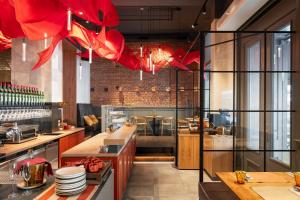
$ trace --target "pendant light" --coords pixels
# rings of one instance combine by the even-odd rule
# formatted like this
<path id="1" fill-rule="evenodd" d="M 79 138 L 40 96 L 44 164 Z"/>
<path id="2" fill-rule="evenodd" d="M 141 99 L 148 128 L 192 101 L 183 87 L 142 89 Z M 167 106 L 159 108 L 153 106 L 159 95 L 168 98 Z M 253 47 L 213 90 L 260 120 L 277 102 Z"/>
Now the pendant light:
<path id="1" fill-rule="evenodd" d="M 143 47 L 141 43 L 140 48 L 140 56 L 142 59 L 143 55 Z"/>
<path id="2" fill-rule="evenodd" d="M 150 64 L 150 58 L 148 56 L 147 61 L 147 66 L 151 71 Z"/>
<path id="3" fill-rule="evenodd" d="M 72 13 L 70 9 L 68 9 L 67 14 L 67 30 L 70 31 L 71 31 L 71 27 Z"/>
<path id="4" fill-rule="evenodd" d="M 155 75 L 155 64 L 153 64 L 152 69 L 152 74 Z"/>
<path id="5" fill-rule="evenodd" d="M 92 61 L 92 49 L 90 45 L 89 50 L 89 62 L 91 65 Z"/>
<path id="6" fill-rule="evenodd" d="M 22 45 L 22 61 L 25 62 L 26 60 L 26 52 L 27 44 L 25 40 L 25 38 L 23 38 Z"/>
<path id="7" fill-rule="evenodd" d="M 140 81 L 144 80 L 143 79 L 143 70 L 141 68 L 140 73 Z"/>
<path id="8" fill-rule="evenodd" d="M 152 52 L 150 50 L 149 59 L 149 65 L 151 71 L 152 69 Z"/>
<path id="9" fill-rule="evenodd" d="M 47 33 L 44 33 L 44 49 L 48 48 L 47 47 Z"/>

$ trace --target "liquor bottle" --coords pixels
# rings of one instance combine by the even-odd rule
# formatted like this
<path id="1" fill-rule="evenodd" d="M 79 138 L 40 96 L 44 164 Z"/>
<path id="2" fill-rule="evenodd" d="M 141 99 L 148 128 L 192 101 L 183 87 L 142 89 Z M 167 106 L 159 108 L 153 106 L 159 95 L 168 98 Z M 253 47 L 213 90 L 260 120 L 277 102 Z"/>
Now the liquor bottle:
<path id="1" fill-rule="evenodd" d="M 19 87 L 19 106 L 23 106 L 24 105 L 23 100 L 24 102 L 23 93 L 23 89 L 22 85 L 17 86 Z"/>
<path id="2" fill-rule="evenodd" d="M 20 106 L 20 99 L 19 90 L 19 86 L 17 85 L 14 86 L 15 92 L 15 96 L 16 106 Z"/>
<path id="3" fill-rule="evenodd" d="M 31 106 L 33 106 L 34 108 L 35 104 L 35 100 L 34 87 L 32 87 L 30 88 L 31 98 Z"/>
<path id="4" fill-rule="evenodd" d="M 11 84 L 9 83 L 6 84 L 7 92 L 7 106 L 12 106 L 12 97 Z"/>
<path id="5" fill-rule="evenodd" d="M 22 87 L 24 88 L 23 93 L 24 91 L 24 104 L 26 107 L 29 106 L 29 98 L 27 86 Z"/>
<path id="6" fill-rule="evenodd" d="M 11 106 L 16 106 L 16 94 L 15 93 L 14 84 L 12 84 L 10 85 L 11 93 Z"/>
<path id="7" fill-rule="evenodd" d="M 27 105 L 27 97 L 25 89 L 26 89 L 24 85 L 20 86 L 22 87 L 22 103 L 25 108 Z"/>
<path id="8" fill-rule="evenodd" d="M 39 91 L 37 87 L 35 91 L 35 96 L 36 106 L 39 106 Z"/>
<path id="9" fill-rule="evenodd" d="M 4 95 L 3 88 L 3 84 L 4 83 L 0 82 L 0 105 L 1 107 L 4 106 Z"/>
<path id="10" fill-rule="evenodd" d="M 44 106 L 45 104 L 45 98 L 44 93 L 45 92 L 41 91 L 41 105 Z"/>
<path id="11" fill-rule="evenodd" d="M 32 105 L 32 100 L 31 87 L 29 86 L 27 87 L 28 101 L 28 106 L 31 107 Z"/>
<path id="12" fill-rule="evenodd" d="M 7 106 L 7 97 L 6 84 L 4 81 L 2 85 L 3 89 L 3 106 Z"/>

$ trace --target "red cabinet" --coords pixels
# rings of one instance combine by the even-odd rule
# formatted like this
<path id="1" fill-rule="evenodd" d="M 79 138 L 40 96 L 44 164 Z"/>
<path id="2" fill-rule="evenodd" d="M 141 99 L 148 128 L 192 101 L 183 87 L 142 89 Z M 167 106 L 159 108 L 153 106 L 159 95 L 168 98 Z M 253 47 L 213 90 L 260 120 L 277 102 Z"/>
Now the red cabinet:
<path id="1" fill-rule="evenodd" d="M 110 157 L 100 157 L 101 159 L 106 160 L 111 160 L 115 171 L 114 178 L 114 199 L 117 200 L 122 200 L 124 194 L 126 190 L 127 183 L 130 176 L 131 170 L 133 166 L 133 163 L 135 155 L 135 143 L 136 145 L 135 137 L 133 137 L 126 145 L 123 149 L 122 152 L 120 152 L 118 156 Z M 66 162 L 73 162 L 78 161 L 82 159 L 82 157 L 63 157 L 62 160 L 62 166 L 64 166 Z"/>
<path id="2" fill-rule="evenodd" d="M 62 153 L 66 151 L 80 143 L 84 141 L 85 134 L 83 130 L 82 130 L 66 136 L 59 139 L 58 146 L 59 151 L 58 152 L 58 162 L 59 168 L 61 165 L 61 157 Z"/>

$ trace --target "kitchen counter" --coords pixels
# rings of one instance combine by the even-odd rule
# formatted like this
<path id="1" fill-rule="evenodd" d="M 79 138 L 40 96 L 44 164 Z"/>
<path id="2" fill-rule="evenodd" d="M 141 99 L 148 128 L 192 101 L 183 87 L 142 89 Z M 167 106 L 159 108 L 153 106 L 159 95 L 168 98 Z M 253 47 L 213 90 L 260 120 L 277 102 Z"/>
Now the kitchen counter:
<path id="1" fill-rule="evenodd" d="M 136 141 L 135 135 L 136 127 L 135 125 L 129 127 L 125 125 L 113 133 L 101 133 L 71 148 L 66 151 L 62 154 L 61 160 L 62 166 L 63 166 L 77 162 L 89 156 L 97 157 L 103 160 L 108 160 L 112 161 L 113 168 L 115 173 L 114 180 L 114 200 L 122 200 L 123 197 L 126 190 L 127 181 L 130 176 L 133 165 L 134 157 L 135 157 Z M 100 145 L 107 145 L 109 144 L 108 148 L 114 147 L 112 153 L 100 153 Z"/>
<path id="2" fill-rule="evenodd" d="M 112 200 L 113 198 L 113 172 L 111 171 L 109 177 L 108 175 L 104 181 L 103 181 L 101 185 L 99 185 L 96 191 L 89 200 Z M 21 194 L 25 191 L 20 189 L 19 190 L 16 186 L 15 189 L 16 193 L 18 193 L 19 197 L 18 199 L 26 200 L 30 200 L 35 199 L 45 191 L 48 195 L 49 193 L 49 189 L 53 186 L 55 178 L 54 176 L 50 176 L 52 177 L 47 177 L 46 176 L 47 180 L 46 184 L 40 187 L 33 189 L 29 190 L 33 193 L 31 195 L 27 196 Z M 0 185 L 0 199 L 6 199 L 8 195 L 12 192 L 12 187 L 9 183 L 4 185 Z"/>
<path id="3" fill-rule="evenodd" d="M 114 134 L 110 134 L 108 137 L 104 138 L 104 145 L 123 145 L 127 144 L 127 143 L 132 136 L 135 132 L 137 127 L 135 126 L 137 125 L 128 126 L 124 125 L 119 129 L 114 132 Z"/>
<path id="4" fill-rule="evenodd" d="M 90 156 L 101 157 L 117 157 L 119 154 L 123 149 L 134 134 L 136 130 L 136 125 L 128 127 L 129 126 L 124 126 L 119 129 L 113 133 L 101 133 L 89 139 L 70 149 L 62 154 L 62 157 L 86 157 Z M 102 145 L 123 145 L 123 147 L 117 152 L 119 153 L 103 153 L 99 152 L 100 148 L 100 146 L 104 146 Z"/>
<path id="5" fill-rule="evenodd" d="M 84 131 L 84 128 L 76 128 L 71 130 L 67 130 L 52 132 L 55 134 L 51 135 L 38 135 L 38 137 L 37 138 L 23 143 L 17 144 L 4 144 L 4 146 L 0 147 L 0 154 L 2 154 L 5 156 L 9 156 L 29 149 L 37 146 L 42 145 L 55 140 L 62 138 L 80 131 Z M 57 134 L 57 133 L 61 133 L 62 134 Z"/>

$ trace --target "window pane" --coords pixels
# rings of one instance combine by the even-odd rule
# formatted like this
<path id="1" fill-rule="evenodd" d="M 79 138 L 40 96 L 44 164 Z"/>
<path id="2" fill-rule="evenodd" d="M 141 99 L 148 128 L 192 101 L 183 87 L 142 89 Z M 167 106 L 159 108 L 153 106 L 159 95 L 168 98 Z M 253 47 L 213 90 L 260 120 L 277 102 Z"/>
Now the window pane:
<path id="1" fill-rule="evenodd" d="M 258 73 L 248 73 L 247 78 L 247 100 L 248 110 L 259 110 L 260 108 L 260 74 Z M 247 147 L 253 149 L 259 149 L 259 143 L 260 117 L 259 113 L 255 112 L 250 112 L 248 113 L 247 122 L 247 131 Z M 256 71 L 260 70 L 260 43 L 258 42 L 250 46 L 247 50 L 247 62 L 248 70 L 251 71 Z"/>
<path id="2" fill-rule="evenodd" d="M 291 83 L 290 81 L 291 77 L 290 73 L 274 73 L 272 76 L 272 109 L 277 111 L 284 110 L 290 110 L 291 96 Z M 273 113 L 272 122 L 273 143 L 272 147 L 276 150 L 290 150 L 291 126 L 290 128 L 291 120 L 291 116 L 289 112 L 277 112 Z M 290 34 L 284 33 L 276 33 L 273 37 L 273 60 L 272 71 L 289 71 L 291 68 L 291 51 Z M 279 161 L 289 165 L 290 163 L 290 152 L 273 152 L 273 158 Z M 290 31 L 290 25 L 287 26 L 280 30 L 282 31 Z"/>

